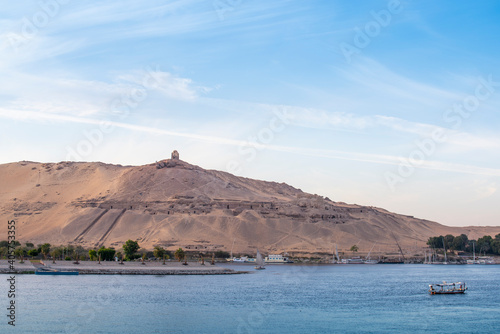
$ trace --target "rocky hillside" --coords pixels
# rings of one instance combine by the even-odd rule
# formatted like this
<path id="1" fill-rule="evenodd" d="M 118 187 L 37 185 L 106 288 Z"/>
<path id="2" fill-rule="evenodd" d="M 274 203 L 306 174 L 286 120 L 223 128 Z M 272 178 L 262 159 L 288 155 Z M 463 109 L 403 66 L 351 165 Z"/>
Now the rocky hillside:
<path id="1" fill-rule="evenodd" d="M 494 235 L 500 232 L 499 227 L 449 227 L 433 222 L 396 214 L 377 208 L 335 202 L 320 196 L 308 194 L 287 184 L 261 181 L 239 177 L 220 171 L 206 170 L 178 159 L 178 154 L 173 154 L 173 158 L 142 166 L 125 166 L 83 162 L 38 163 L 26 161 L 0 165 L 0 217 L 3 222 L 14 219 L 17 223 L 17 239 L 34 243 L 47 242 L 55 245 L 70 243 L 91 247 L 103 245 L 119 247 L 128 239 L 138 240 L 140 245 L 147 248 L 159 245 L 172 249 L 180 247 L 189 249 L 222 250 L 252 253 L 257 247 L 266 252 L 287 252 L 294 254 L 331 253 L 336 243 L 342 252 L 357 243 L 361 251 L 367 251 L 375 245 L 375 251 L 397 251 L 397 242 L 409 253 L 424 245 L 430 235 L 466 233 L 471 239 L 486 234 Z M 0 231 L 0 241 L 7 238 L 7 224 Z"/>

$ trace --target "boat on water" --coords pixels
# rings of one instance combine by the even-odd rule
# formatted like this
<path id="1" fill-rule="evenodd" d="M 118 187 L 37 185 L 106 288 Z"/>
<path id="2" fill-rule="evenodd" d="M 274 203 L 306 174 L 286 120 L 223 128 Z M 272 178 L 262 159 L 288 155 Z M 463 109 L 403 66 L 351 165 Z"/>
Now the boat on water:
<path id="1" fill-rule="evenodd" d="M 261 270 L 265 269 L 265 264 L 263 258 L 258 249 L 257 250 L 256 259 L 255 264 L 256 264 L 254 268 L 257 270 Z"/>
<path id="2" fill-rule="evenodd" d="M 427 251 L 424 255 L 424 264 L 441 265 L 458 265 L 465 264 L 461 261 L 453 260 L 449 262 L 448 259 L 446 246 L 443 237 L 443 261 L 439 261 L 437 257 L 437 253 L 433 250 L 429 253 L 429 257 L 427 257 Z M 467 260 L 467 264 L 476 264 L 475 261 Z"/>
<path id="3" fill-rule="evenodd" d="M 360 258 L 362 257 L 352 257 L 354 258 L 346 259 L 342 259 L 342 263 L 345 264 L 363 264 L 365 263 L 363 259 Z"/>
<path id="4" fill-rule="evenodd" d="M 379 261 L 379 264 L 404 264 L 404 261 L 402 261 L 399 259 L 387 259 Z"/>
<path id="5" fill-rule="evenodd" d="M 250 258 L 247 256 L 233 257 L 233 249 L 235 241 L 234 239 L 233 242 L 231 249 L 230 257 L 226 259 L 227 262 L 240 263 L 254 263 L 255 261 L 255 259 L 254 258 Z"/>
<path id="6" fill-rule="evenodd" d="M 373 246 L 368 255 L 366 259 L 362 259 L 362 258 L 358 256 L 346 259 L 343 259 L 336 263 L 347 264 L 377 264 L 381 261 L 377 260 L 375 260 L 370 258 L 371 251 L 373 250 Z"/>
<path id="7" fill-rule="evenodd" d="M 471 243 L 473 244 L 473 258 L 472 260 L 470 259 L 467 260 L 467 264 L 480 264 L 478 260 L 476 260 L 475 251 L 475 243 Z"/>
<path id="8" fill-rule="evenodd" d="M 73 271 L 69 270 L 61 270 L 49 268 L 40 268 L 35 271 L 35 275 L 79 275 L 79 272 L 76 270 Z"/>
<path id="9" fill-rule="evenodd" d="M 238 258 L 237 257 L 229 258 L 226 259 L 226 261 L 236 263 L 255 263 L 256 259 L 254 258 L 250 258 L 246 256 L 242 256 Z"/>
<path id="10" fill-rule="evenodd" d="M 290 259 L 279 254 L 275 254 L 265 257 L 265 263 L 271 264 L 288 263 L 294 263 Z"/>
<path id="11" fill-rule="evenodd" d="M 478 264 L 482 265 L 491 264 L 495 264 L 495 262 L 492 257 L 489 257 L 485 256 L 476 258 L 475 251 L 475 243 L 473 243 L 473 259 L 469 259 L 465 262 L 468 264 Z"/>
<path id="12" fill-rule="evenodd" d="M 490 264 L 496 264 L 494 260 L 492 259 L 494 258 L 488 257 L 479 257 L 477 261 L 479 262 L 479 264 L 487 265 Z"/>
<path id="13" fill-rule="evenodd" d="M 442 282 L 444 283 L 436 284 L 430 284 L 429 287 L 429 292 L 431 295 L 442 294 L 464 294 L 467 289 L 466 284 L 462 282 L 448 283 L 444 281 Z"/>
<path id="14" fill-rule="evenodd" d="M 238 259 L 235 257 L 233 257 L 233 251 L 235 240 L 234 238 L 233 241 L 230 253 L 230 257 L 226 259 L 226 261 L 231 262 L 245 262 L 243 261 L 234 261 Z"/>
<path id="15" fill-rule="evenodd" d="M 375 246 L 375 243 L 370 250 L 367 256 L 367 258 L 362 262 L 365 264 L 378 264 L 379 262 L 379 260 L 375 260 L 370 257 L 372 251 Z"/>
<path id="16" fill-rule="evenodd" d="M 255 263 L 256 261 L 256 259 L 254 258 L 250 258 L 246 256 L 242 256 L 238 258 L 236 257 L 226 259 L 226 261 L 236 263 Z"/>

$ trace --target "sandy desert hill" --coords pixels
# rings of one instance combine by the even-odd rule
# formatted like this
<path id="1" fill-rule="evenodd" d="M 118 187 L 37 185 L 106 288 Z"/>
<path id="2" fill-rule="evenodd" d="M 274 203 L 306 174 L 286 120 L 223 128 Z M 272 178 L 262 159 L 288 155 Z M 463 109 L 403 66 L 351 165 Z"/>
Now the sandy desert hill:
<path id="1" fill-rule="evenodd" d="M 192 165 L 173 156 L 173 158 L 142 166 L 127 166 L 82 162 L 39 163 L 26 161 L 0 165 L 0 219 L 5 222 L 15 219 L 17 226 L 17 239 L 23 242 L 29 241 L 35 243 L 48 242 L 54 245 L 72 243 L 88 247 L 109 246 L 120 247 L 128 239 L 137 240 L 142 247 L 151 249 L 156 244 L 170 249 L 183 248 L 206 251 L 222 250 L 246 253 L 254 253 L 256 248 L 268 253 L 287 252 L 292 255 L 331 253 L 335 244 L 344 252 L 356 243 L 362 251 L 369 251 L 375 243 L 375 252 L 397 252 L 397 243 L 408 253 L 424 246 L 429 236 L 466 233 L 470 238 L 500 234 L 500 227 L 449 227 L 433 222 L 397 214 L 378 208 L 334 202 L 321 196 L 308 194 L 287 184 L 254 180 L 219 171 L 208 170 Z M 6 239 L 7 227 L 0 229 L 0 240 Z"/>

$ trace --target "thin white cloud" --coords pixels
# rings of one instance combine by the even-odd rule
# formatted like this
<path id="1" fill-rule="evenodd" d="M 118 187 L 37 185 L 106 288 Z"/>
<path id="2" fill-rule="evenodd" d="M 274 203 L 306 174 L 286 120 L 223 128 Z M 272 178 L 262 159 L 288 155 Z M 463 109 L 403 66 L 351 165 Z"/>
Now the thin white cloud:
<path id="1" fill-rule="evenodd" d="M 318 157 L 371 163 L 398 166 L 405 157 L 354 152 L 297 147 L 274 145 L 266 145 L 253 143 L 252 146 L 273 151 L 282 152 Z M 108 121 L 108 125 L 133 131 L 144 132 L 151 134 L 164 135 L 178 137 L 206 142 L 240 147 L 244 147 L 250 144 L 246 141 L 216 136 L 202 135 L 167 130 L 146 126 L 136 125 L 112 121 Z M 101 125 L 103 120 L 36 112 L 0 109 L 0 117 L 17 120 L 46 120 L 75 123 L 97 125 Z M 471 165 L 457 164 L 439 161 L 427 160 L 414 167 L 419 168 L 442 171 L 479 175 L 496 176 L 500 176 L 500 169 L 486 168 Z"/>
<path id="2" fill-rule="evenodd" d="M 290 23 L 289 13 L 295 9 L 288 5 L 288 0 L 282 1 L 264 2 L 257 5 L 250 3 L 237 3 L 201 2 L 197 0 L 177 0 L 166 3 L 162 1 L 152 1 L 147 4 L 135 1 L 111 1 L 99 3 L 73 2 L 59 6 L 49 23 L 41 28 L 35 25 L 36 33 L 28 37 L 23 34 L 24 18 L 43 10 L 35 6 L 13 15 L 0 25 L 4 40 L 12 40 L 12 35 L 26 39 L 22 44 L 24 53 L 31 62 L 47 58 L 46 51 L 60 45 L 77 42 L 78 48 L 68 46 L 48 52 L 54 54 L 68 54 L 74 51 L 121 40 L 163 36 L 176 36 L 193 33 L 202 34 L 207 36 L 222 35 L 233 37 L 235 33 L 240 34 L 247 33 L 255 36 L 251 40 L 257 42 L 262 40 L 274 29 L 280 29 L 284 23 Z M 303 23 L 303 16 L 292 20 Z"/>
<path id="3" fill-rule="evenodd" d="M 375 92 L 384 96 L 391 96 L 391 100 L 386 100 L 386 102 L 402 99 L 407 103 L 417 103 L 420 107 L 427 106 L 435 107 L 445 100 L 457 101 L 463 98 L 461 94 L 434 86 L 413 80 L 396 73 L 379 63 L 369 58 L 360 57 L 353 67 L 345 68 L 336 68 L 335 71 L 342 74 L 346 79 L 358 86 L 358 94 L 362 95 L 364 91 L 361 89 L 369 89 L 372 93 Z"/>
<path id="4" fill-rule="evenodd" d="M 47 74 L 31 75 L 15 72 L 4 71 L 4 79 L 0 83 L 0 88 L 4 96 L 4 101 L 0 103 L 0 107 L 18 110 L 36 110 L 41 112 L 77 116 L 104 115 L 116 112 L 115 108 L 119 105 L 126 105 L 134 107 L 138 105 L 154 91 L 159 92 L 167 99 L 182 100 L 193 100 L 197 98 L 199 92 L 207 91 L 205 87 L 197 87 L 191 79 L 179 77 L 152 67 L 148 70 L 136 71 L 120 75 L 111 83 L 93 80 L 64 79 L 64 72 L 59 76 L 52 77 Z"/>
<path id="5" fill-rule="evenodd" d="M 378 116 L 373 117 L 375 123 L 399 132 L 414 134 L 424 138 L 431 137 L 434 132 L 444 133 L 446 137 L 445 141 L 447 145 L 453 145 L 461 147 L 465 149 L 496 149 L 500 148 L 500 138 L 491 136 L 486 137 L 447 128 L 430 124 L 409 121 L 394 117 L 390 117 L 377 115 Z"/>
<path id="6" fill-rule="evenodd" d="M 156 128 L 125 123 L 113 121 L 108 121 L 100 119 L 96 119 L 72 116 L 65 115 L 51 114 L 39 112 L 20 110 L 11 110 L 0 108 L 0 117 L 9 119 L 25 121 L 30 120 L 41 121 L 45 120 L 62 122 L 84 124 L 96 125 L 98 126 L 104 124 L 134 131 L 146 132 L 152 134 L 165 135 L 205 141 L 221 144 L 238 146 L 246 143 L 245 141 L 235 140 L 221 137 L 201 135 L 171 131 Z"/>
<path id="7" fill-rule="evenodd" d="M 396 117 L 379 115 L 375 115 L 359 116 L 353 113 L 343 112 L 335 112 L 314 108 L 308 108 L 285 105 L 273 105 L 254 103 L 243 101 L 236 101 L 217 99 L 201 99 L 201 103 L 208 105 L 213 106 L 229 111 L 234 111 L 248 113 L 255 115 L 261 112 L 265 112 L 271 115 L 275 111 L 281 108 L 289 115 L 290 123 L 297 127 L 303 127 L 317 129 L 324 129 L 362 131 L 367 132 L 379 129 L 386 131 L 387 129 L 401 133 L 416 135 L 423 138 L 432 137 L 433 133 L 437 131 L 446 135 L 446 145 L 458 146 L 464 150 L 477 149 L 500 149 L 500 138 L 491 135 L 487 136 L 478 135 L 431 124 L 410 121 Z M 413 140 L 409 140 L 410 145 Z"/>
<path id="8" fill-rule="evenodd" d="M 156 70 L 142 71 L 136 71 L 132 73 L 123 74 L 118 77 L 118 79 L 124 82 L 129 82 L 145 89 L 154 89 L 159 91 L 168 98 L 184 100 L 193 100 L 197 98 L 199 92 L 207 93 L 210 89 L 206 87 L 196 87 L 191 79 L 178 77 L 168 72 L 166 72 L 155 69 Z"/>

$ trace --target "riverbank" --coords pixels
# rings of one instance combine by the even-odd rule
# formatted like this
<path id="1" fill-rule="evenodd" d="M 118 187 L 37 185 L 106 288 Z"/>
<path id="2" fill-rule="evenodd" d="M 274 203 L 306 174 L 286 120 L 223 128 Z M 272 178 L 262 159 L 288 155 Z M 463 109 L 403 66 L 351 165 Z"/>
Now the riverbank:
<path id="1" fill-rule="evenodd" d="M 145 262 L 143 265 L 142 262 L 125 262 L 121 265 L 119 262 L 103 261 L 100 264 L 95 261 L 80 261 L 78 265 L 70 261 L 57 261 L 54 263 L 47 261 L 45 266 L 42 264 L 34 264 L 28 261 L 21 263 L 16 260 L 14 264 L 14 270 L 11 270 L 7 260 L 0 260 L 0 274 L 34 274 L 37 268 L 41 267 L 64 271 L 77 271 L 81 274 L 94 275 L 222 275 L 247 273 L 244 271 L 238 271 L 207 264 L 203 265 L 196 262 L 188 262 L 188 266 L 178 262 L 166 262 L 164 266 L 161 262 Z"/>

